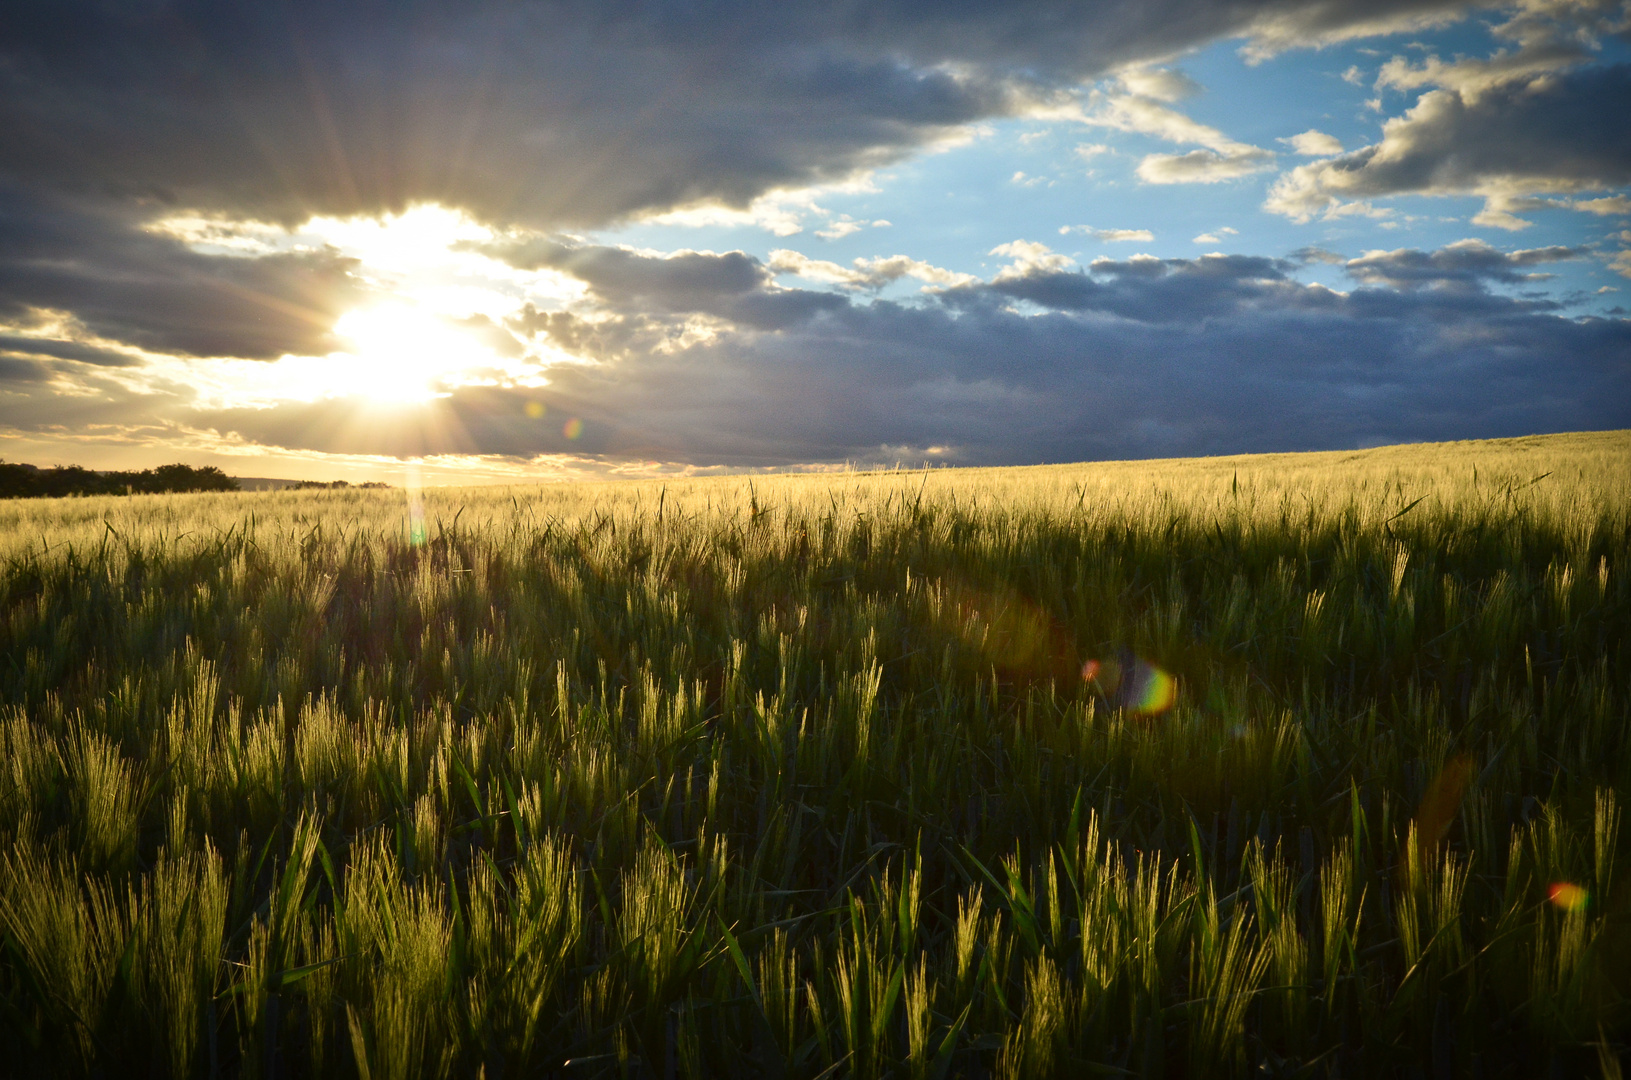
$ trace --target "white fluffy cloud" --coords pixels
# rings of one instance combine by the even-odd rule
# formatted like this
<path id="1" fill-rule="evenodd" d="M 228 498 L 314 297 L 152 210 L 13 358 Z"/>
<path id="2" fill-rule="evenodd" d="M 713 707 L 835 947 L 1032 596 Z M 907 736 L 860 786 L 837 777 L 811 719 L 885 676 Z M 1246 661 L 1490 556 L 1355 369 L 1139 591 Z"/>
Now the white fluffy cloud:
<path id="1" fill-rule="evenodd" d="M 1178 90 L 1172 71 L 1125 73 L 1119 79 L 1121 89 L 1107 92 L 1094 91 L 1084 118 L 1087 123 L 1183 144 L 1197 144 L 1201 148 L 1180 154 L 1146 154 L 1135 171 L 1142 181 L 1153 184 L 1212 183 L 1241 177 L 1273 167 L 1273 152 L 1229 138 L 1216 128 L 1200 123 L 1166 103 Z M 1168 96 L 1158 97 L 1145 92 L 1152 88 Z"/>
<path id="2" fill-rule="evenodd" d="M 1343 149 L 1341 142 L 1333 136 L 1313 129 L 1295 135 L 1277 140 L 1291 147 L 1294 152 L 1302 156 L 1330 156 L 1342 153 Z"/>
<path id="3" fill-rule="evenodd" d="M 1174 102 L 1198 95 L 1205 89 L 1187 75 L 1178 70 L 1158 68 L 1135 68 L 1120 73 L 1118 79 L 1130 94 L 1164 102 Z"/>
<path id="4" fill-rule="evenodd" d="M 1401 2 L 1394 0 L 1376 0 L 1369 3 L 1321 3 L 1273 6 L 1251 20 L 1247 44 L 1240 50 L 1249 62 L 1261 62 L 1293 48 L 1322 47 L 1369 37 L 1382 37 L 1418 32 L 1450 25 L 1466 17 L 1470 5 L 1465 3 Z"/>
<path id="5" fill-rule="evenodd" d="M 1005 257 L 1013 261 L 998 272 L 996 280 L 1005 280 L 1040 273 L 1060 272 L 1073 265 L 1075 261 L 1067 256 L 1053 251 L 1046 244 L 1021 239 L 998 245 L 987 254 Z"/>
<path id="6" fill-rule="evenodd" d="M 1150 242 L 1154 240 L 1154 234 L 1148 229 L 1115 229 L 1095 228 L 1084 225 L 1060 227 L 1059 232 L 1062 235 L 1078 234 L 1090 236 L 1103 242 Z"/>
<path id="7" fill-rule="evenodd" d="M 1137 168 L 1137 175 L 1147 183 L 1160 184 L 1193 183 L 1213 183 L 1240 178 L 1273 167 L 1274 154 L 1256 147 L 1242 146 L 1226 150 L 1199 149 L 1180 154 L 1154 154 L 1146 156 Z"/>
<path id="8" fill-rule="evenodd" d="M 837 285 L 847 289 L 875 291 L 904 278 L 911 278 L 925 282 L 927 287 L 948 287 L 971 284 L 979 279 L 972 275 L 952 271 L 903 255 L 855 259 L 848 267 L 830 261 L 814 259 L 791 249 L 778 249 L 772 252 L 766 265 L 774 272 L 796 276 L 805 280 Z"/>

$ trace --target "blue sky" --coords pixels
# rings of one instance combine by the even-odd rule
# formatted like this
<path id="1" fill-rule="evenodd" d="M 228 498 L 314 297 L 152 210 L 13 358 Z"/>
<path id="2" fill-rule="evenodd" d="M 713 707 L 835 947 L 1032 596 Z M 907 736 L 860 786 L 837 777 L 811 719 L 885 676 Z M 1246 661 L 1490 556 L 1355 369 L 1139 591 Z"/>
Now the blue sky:
<path id="1" fill-rule="evenodd" d="M 678 249 L 741 250 L 766 258 L 777 248 L 795 248 L 810 257 L 842 263 L 901 253 L 953 270 L 988 277 L 1007 260 L 988 252 L 1017 238 L 1041 242 L 1085 265 L 1097 257 L 1147 253 L 1163 258 L 1189 258 L 1211 251 L 1285 256 L 1315 246 L 1352 259 L 1370 250 L 1433 249 L 1474 238 L 1504 250 L 1561 246 L 1618 250 L 1617 234 L 1631 225 L 1631 214 L 1600 216 L 1553 208 L 1525 212 L 1528 228 L 1511 230 L 1474 224 L 1485 199 L 1475 195 L 1395 195 L 1379 202 L 1387 218 L 1356 216 L 1299 223 L 1264 208 L 1269 189 L 1284 169 L 1307 160 L 1282 141 L 1311 130 L 1330 135 L 1351 151 L 1380 141 L 1384 122 L 1413 107 L 1419 94 L 1374 85 L 1382 64 L 1396 57 L 1419 63 L 1426 57 L 1487 56 L 1505 45 L 1489 31 L 1494 19 L 1474 17 L 1440 29 L 1291 51 L 1254 62 L 1243 56 L 1241 39 L 1217 41 L 1155 66 L 1184 74 L 1197 83 L 1196 95 L 1177 104 L 1186 115 L 1239 141 L 1275 151 L 1278 165 L 1238 179 L 1202 185 L 1158 185 L 1141 182 L 1135 168 L 1146 154 L 1172 151 L 1174 145 L 1150 134 L 1114 130 L 1073 120 L 1017 118 L 986 123 L 963 143 L 870 174 L 866 189 L 823 192 L 814 200 L 825 213 L 806 213 L 799 233 L 779 238 L 762 225 L 681 225 L 642 223 L 588 233 L 595 241 L 665 251 Z M 1538 291 L 1579 313 L 1604 315 L 1625 305 L 1622 293 L 1598 293 L 1628 283 L 1600 258 L 1580 257 L 1547 266 L 1552 279 L 1503 292 Z M 1338 266 L 1314 261 L 1303 268 L 1298 279 L 1346 289 L 1354 284 Z M 1631 51 L 1620 38 L 1600 41 L 1601 63 L 1626 63 Z M 1098 239 L 1082 229 L 1148 231 L 1153 239 Z M 817 234 L 846 219 L 868 227 L 831 239 Z M 1114 78 L 1092 82 L 1083 89 L 1114 93 Z M 883 295 L 904 295 L 916 290 L 902 284 Z"/>
<path id="2" fill-rule="evenodd" d="M 1627 0 L 1329 1 L 1316 5 L 1157 0 L 1135 7 L 1067 3 L 804 5 L 529 2 L 263 5 L 162 0 L 129 10 L 72 1 L 22 12 L 0 30 L 0 255 L 0 458 L 121 469 L 181 460 L 247 475 L 390 479 L 530 479 L 833 467 L 849 461 L 989 464 L 1325 448 L 1631 426 L 1631 64 Z"/>

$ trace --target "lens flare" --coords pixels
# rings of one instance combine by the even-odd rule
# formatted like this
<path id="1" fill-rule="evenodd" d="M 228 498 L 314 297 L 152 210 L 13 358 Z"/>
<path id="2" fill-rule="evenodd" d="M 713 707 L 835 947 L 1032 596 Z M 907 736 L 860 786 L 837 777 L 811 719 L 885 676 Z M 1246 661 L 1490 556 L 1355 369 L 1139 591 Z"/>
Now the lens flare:
<path id="1" fill-rule="evenodd" d="M 579 419 L 575 417 L 568 420 L 563 427 L 563 434 L 569 440 L 575 440 L 579 438 L 583 431 L 583 422 Z"/>
<path id="2" fill-rule="evenodd" d="M 1554 906 L 1569 912 L 1580 912 L 1585 909 L 1589 900 L 1589 893 L 1583 888 L 1568 882 L 1558 882 L 1551 885 L 1548 890 L 1548 899 Z"/>
<path id="3" fill-rule="evenodd" d="M 1175 705 L 1177 696 L 1177 677 L 1156 666 L 1137 658 L 1129 650 L 1121 649 L 1118 658 L 1086 660 L 1081 669 L 1083 679 L 1089 682 L 1113 704 L 1135 715 L 1154 716 L 1168 711 Z"/>
<path id="4" fill-rule="evenodd" d="M 546 411 L 544 403 L 536 401 L 528 401 L 525 406 L 525 412 L 528 417 L 535 419 L 543 417 Z"/>
<path id="5" fill-rule="evenodd" d="M 1425 790 L 1415 817 L 1419 844 L 1426 848 L 1436 845 L 1444 839 L 1459 812 L 1465 790 L 1473 774 L 1473 761 L 1465 754 L 1450 758 Z"/>
<path id="6" fill-rule="evenodd" d="M 1133 664 L 1125 697 L 1129 709 L 1138 714 L 1148 716 L 1158 715 L 1167 711 L 1175 704 L 1177 693 L 1177 681 L 1174 676 L 1155 666 L 1140 661 Z"/>
<path id="7" fill-rule="evenodd" d="M 406 486 L 408 505 L 408 536 L 410 544 L 414 546 L 421 546 L 427 538 L 420 472 L 417 466 L 410 466 L 407 473 Z"/>
<path id="8" fill-rule="evenodd" d="M 1075 672 L 1076 662 L 1069 632 L 1037 604 L 1015 590 L 982 587 L 954 580 L 941 580 L 930 583 L 928 592 L 937 600 L 938 618 L 945 630 L 961 639 L 965 647 L 978 652 L 995 668 L 1000 678 L 1010 680 L 1067 679 Z"/>

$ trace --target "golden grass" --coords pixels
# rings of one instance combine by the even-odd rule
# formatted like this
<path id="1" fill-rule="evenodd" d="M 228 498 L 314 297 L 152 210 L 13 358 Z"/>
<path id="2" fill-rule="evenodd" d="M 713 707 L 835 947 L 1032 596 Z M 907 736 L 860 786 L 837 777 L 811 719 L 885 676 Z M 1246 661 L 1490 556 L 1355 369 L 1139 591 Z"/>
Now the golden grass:
<path id="1" fill-rule="evenodd" d="M 1608 1069 L 1627 1032 L 1628 897 L 1618 810 L 1631 777 L 1631 432 L 1301 455 L 423 492 L 424 528 L 416 539 L 404 491 L 277 492 L 0 502 L 0 1027 L 21 1073 L 210 1075 L 816 1075 L 1387 1074 L 1416 1068 L 1504 1077 Z M 1119 659 L 1175 678 L 1175 705 L 1161 712 L 1080 677 L 1084 659 Z"/>

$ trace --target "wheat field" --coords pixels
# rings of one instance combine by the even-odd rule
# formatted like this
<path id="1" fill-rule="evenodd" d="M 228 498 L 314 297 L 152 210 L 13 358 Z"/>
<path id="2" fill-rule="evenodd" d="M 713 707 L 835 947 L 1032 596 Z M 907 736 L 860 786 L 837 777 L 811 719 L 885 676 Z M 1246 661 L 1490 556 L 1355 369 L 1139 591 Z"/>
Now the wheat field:
<path id="1" fill-rule="evenodd" d="M 644 1077 L 1615 1076 L 1631 1033 L 1631 869 L 1620 827 L 1631 757 L 1631 432 L 1611 432 L 1329 453 L 997 469 L 732 477 L 515 488 L 263 492 L 0 502 L 0 1026 L 14 1075 Z M 1159 673 L 1170 693 L 1157 708 L 1083 678 L 1083 663 L 1121 656 Z"/>

